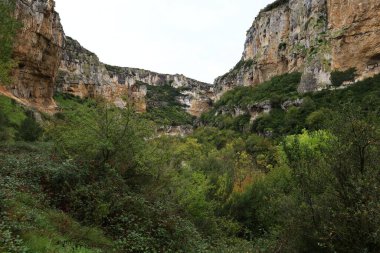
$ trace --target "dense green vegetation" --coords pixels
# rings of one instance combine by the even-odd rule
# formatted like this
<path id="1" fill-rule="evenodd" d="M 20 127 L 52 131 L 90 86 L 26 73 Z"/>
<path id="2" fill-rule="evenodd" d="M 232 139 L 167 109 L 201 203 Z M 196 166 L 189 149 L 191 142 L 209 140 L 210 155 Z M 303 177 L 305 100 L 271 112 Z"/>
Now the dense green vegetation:
<path id="1" fill-rule="evenodd" d="M 180 91 L 169 84 L 161 86 L 155 86 L 147 85 L 148 88 L 147 93 L 147 111 L 146 118 L 151 120 L 161 125 L 172 125 L 174 126 L 192 124 L 194 118 L 189 114 L 188 114 L 182 104 L 177 100 L 181 95 Z"/>
<path id="2" fill-rule="evenodd" d="M 0 1 L 0 83 L 7 84 L 10 82 L 9 74 L 15 63 L 12 59 L 12 51 L 14 38 L 20 26 L 19 22 L 12 18 L 11 14 L 14 9 L 14 4 L 15 4 L 13 0 Z"/>
<path id="3" fill-rule="evenodd" d="M 239 72 L 243 69 L 250 68 L 254 63 L 255 62 L 251 59 L 246 61 L 242 59 L 227 73 L 225 75 L 221 76 L 221 79 L 227 78 L 227 77 L 232 79 L 236 78 Z"/>
<path id="4" fill-rule="evenodd" d="M 43 142 L 8 142 L 0 145 L 0 182 L 2 190 L 0 197 L 0 212 L 2 217 L 0 225 L 0 249 L 6 252 L 377 252 L 380 248 L 380 239 L 377 232 L 380 222 L 378 211 L 380 201 L 379 182 L 380 125 L 376 111 L 364 113 L 362 109 L 351 106 L 344 111 L 331 111 L 332 116 L 312 131 L 306 131 L 277 140 L 260 136 L 253 133 L 207 127 L 199 128 L 191 135 L 184 138 L 174 137 L 154 137 L 154 123 L 131 111 L 117 109 L 103 101 L 82 100 L 66 95 L 58 95 L 56 99 L 63 111 L 44 123 Z M 369 91 L 359 86 L 352 86 L 358 97 Z M 10 103 L 11 108 L 25 114 L 20 123 L 28 116 L 16 104 Z M 344 90 L 329 91 L 339 97 Z M 372 83 L 377 78 L 366 80 Z"/>
<path id="5" fill-rule="evenodd" d="M 356 73 L 356 69 L 354 68 L 350 68 L 349 70 L 343 71 L 336 70 L 331 73 L 331 81 L 333 86 L 337 87 L 341 86 L 344 82 L 351 82 L 355 81 Z"/>
<path id="6" fill-rule="evenodd" d="M 148 86 L 148 112 L 140 115 L 129 108 L 119 109 L 103 100 L 82 99 L 64 94 L 56 94 L 55 99 L 61 111 L 54 115 L 43 115 L 20 106 L 13 100 L 0 96 L 0 253 L 85 253 L 116 252 L 146 253 L 169 252 L 229 253 L 271 252 L 376 253 L 380 251 L 380 75 L 368 79 L 346 88 L 301 95 L 296 92 L 301 74 L 293 73 L 277 77 L 256 87 L 241 87 L 226 93 L 214 106 L 212 111 L 202 116 L 199 127 L 186 137 L 158 136 L 155 132 L 157 125 L 177 125 L 192 124 L 193 120 L 177 100 L 181 93 L 169 85 L 156 87 Z M 0 4 L 0 35 L 5 29 L 12 35 L 13 23 L 7 21 L 10 16 L 3 16 L 6 1 Z M 332 79 L 337 86 L 353 78 L 354 72 L 350 70 L 345 72 L 333 72 Z M 0 79 L 5 82 L 10 62 L 7 53 L 0 60 Z M 270 113 L 259 111 L 256 120 L 251 120 L 251 110 L 270 105 Z M 234 70 L 249 65 L 253 62 L 240 62 Z M 3 49 L 7 52 L 7 34 Z M 269 8 L 287 1 L 277 1 Z M 234 117 L 237 109 L 244 112 Z"/>
<path id="7" fill-rule="evenodd" d="M 289 3 L 289 0 L 277 0 L 272 3 L 267 5 L 262 11 L 263 12 L 267 12 L 279 7 L 285 4 Z"/>
<path id="8" fill-rule="evenodd" d="M 201 119 L 204 124 L 213 126 L 223 129 L 230 129 L 260 134 L 263 135 L 269 135 L 275 138 L 290 134 L 301 134 L 303 129 L 314 130 L 320 129 L 324 123 L 330 119 L 334 110 L 344 110 L 348 106 L 362 108 L 362 113 L 366 114 L 368 111 L 378 112 L 380 103 L 379 97 L 380 91 L 379 85 L 380 79 L 379 75 L 359 82 L 347 88 L 332 91 L 328 90 L 319 92 L 301 95 L 296 92 L 297 84 L 300 79 L 300 75 L 295 73 L 273 78 L 273 79 L 256 87 L 240 87 L 228 92 L 216 103 L 214 108 L 209 113 L 202 115 Z M 266 101 L 271 105 L 272 109 L 269 113 L 262 114 L 251 124 L 248 112 L 255 103 Z M 297 99 L 303 99 L 302 105 L 294 105 L 287 108 L 280 107 L 285 101 L 294 101 Z M 245 114 L 234 118 L 234 108 L 240 108 L 247 113 Z M 223 114 L 220 111 L 228 112 Z"/>

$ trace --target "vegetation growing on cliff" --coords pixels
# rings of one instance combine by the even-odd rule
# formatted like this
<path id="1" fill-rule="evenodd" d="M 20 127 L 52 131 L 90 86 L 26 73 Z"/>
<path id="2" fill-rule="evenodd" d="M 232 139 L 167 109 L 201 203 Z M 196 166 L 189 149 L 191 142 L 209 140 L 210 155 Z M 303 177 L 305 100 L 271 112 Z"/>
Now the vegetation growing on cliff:
<path id="1" fill-rule="evenodd" d="M 229 129 L 242 130 L 259 134 L 268 134 L 274 137 L 279 137 L 290 134 L 300 134 L 303 129 L 316 130 L 327 120 L 332 117 L 332 112 L 337 109 L 343 110 L 348 104 L 361 109 L 364 114 L 370 111 L 378 112 L 380 103 L 378 96 L 380 77 L 379 75 L 359 82 L 347 88 L 333 91 L 326 90 L 319 92 L 301 95 L 297 94 L 296 89 L 299 82 L 300 74 L 294 73 L 274 78 L 270 81 L 256 87 L 240 87 L 228 92 L 218 101 L 210 112 L 202 115 L 201 119 L 204 124 L 218 127 L 222 129 Z M 339 72 L 337 79 L 344 80 L 353 76 L 352 71 L 348 71 L 343 73 Z M 265 114 L 259 106 L 251 106 L 266 100 L 265 106 L 270 106 L 271 110 Z M 257 112 L 258 116 L 252 124 L 250 112 Z M 239 116 L 235 115 L 238 108 L 243 114 Z"/>
<path id="2" fill-rule="evenodd" d="M 145 117 L 161 125 L 171 126 L 188 125 L 192 125 L 193 121 L 193 117 L 186 112 L 186 108 L 178 101 L 182 95 L 179 90 L 175 88 L 168 84 L 161 86 L 155 86 L 147 85 L 147 113 Z"/>
<path id="3" fill-rule="evenodd" d="M 261 12 L 267 12 L 279 7 L 285 4 L 289 3 L 289 0 L 277 0 L 272 3 L 266 6 Z"/>
<path id="4" fill-rule="evenodd" d="M 380 101 L 377 97 L 379 76 L 361 82 L 345 90 L 325 91 L 304 96 L 302 105 L 285 110 L 279 107 L 280 103 L 294 96 L 295 85 L 292 89 L 284 85 L 295 83 L 300 75 L 295 73 L 275 78 L 261 87 L 255 88 L 256 93 L 238 90 L 229 93 L 216 105 L 234 108 L 235 104 L 246 105 L 270 99 L 270 94 L 276 94 L 283 99 L 272 100 L 273 109 L 266 119 L 258 118 L 250 130 L 243 131 L 239 128 L 221 129 L 208 126 L 200 127 L 191 135 L 184 137 L 155 136 L 153 124 L 143 115 L 115 108 L 104 101 L 82 100 L 73 96 L 59 95 L 55 98 L 63 112 L 44 122 L 43 142 L 3 142 L 0 146 L 0 236 L 0 250 L 9 252 L 199 252 L 379 252 L 380 239 L 376 231 L 380 222 L 378 211 L 380 200 L 379 172 L 380 142 L 378 112 Z M 4 127 L 4 121 L 17 132 L 29 114 L 16 104 L 4 98 L 1 112 L 7 120 L 0 120 L 0 127 Z M 162 99 L 169 105 L 177 105 L 169 87 L 158 87 L 162 91 L 153 93 L 150 101 L 155 103 Z M 278 138 L 270 138 L 259 135 L 269 124 Z"/>
<path id="5" fill-rule="evenodd" d="M 341 86 L 344 82 L 354 82 L 355 80 L 356 74 L 356 70 L 355 68 L 351 68 L 345 71 L 340 71 L 336 70 L 331 73 L 331 81 L 333 86 L 337 87 Z"/>
<path id="6" fill-rule="evenodd" d="M 240 71 L 241 73 L 242 69 L 247 69 L 253 66 L 254 62 L 254 59 L 244 60 L 243 59 L 239 61 L 229 72 L 219 78 L 223 79 L 227 78 L 231 79 L 235 79 L 239 73 Z"/>
<path id="7" fill-rule="evenodd" d="M 351 104 L 342 111 L 328 111 L 333 117 L 324 117 L 323 125 L 314 124 L 314 129 L 276 139 L 264 137 L 253 133 L 207 127 L 197 128 L 193 134 L 183 138 L 154 136 L 153 125 L 140 115 L 118 109 L 101 101 L 82 100 L 68 96 L 58 96 L 57 100 L 64 111 L 45 123 L 44 142 L 0 144 L 0 214 L 2 218 L 0 225 L 0 250 L 9 252 L 233 252 L 378 252 L 380 245 L 377 231 L 380 218 L 377 211 L 380 202 L 379 169 L 380 145 L 378 113 L 372 106 L 378 108 L 378 99 L 367 104 L 369 89 L 377 81 L 377 77 L 351 87 Z M 343 90 L 316 94 L 313 98 L 318 103 L 348 96 Z M 315 112 L 310 122 L 319 122 L 319 112 Z M 17 104 L 9 104 L 16 110 Z M 362 110 L 356 107 L 360 102 Z"/>
<path id="8" fill-rule="evenodd" d="M 14 39 L 16 35 L 17 31 L 20 27 L 20 23 L 13 18 L 12 16 L 14 9 L 14 1 L 10 0 L 0 1 L 0 83 L 7 84 L 10 82 L 9 74 L 15 64 L 14 60 L 12 58 L 12 52 Z"/>

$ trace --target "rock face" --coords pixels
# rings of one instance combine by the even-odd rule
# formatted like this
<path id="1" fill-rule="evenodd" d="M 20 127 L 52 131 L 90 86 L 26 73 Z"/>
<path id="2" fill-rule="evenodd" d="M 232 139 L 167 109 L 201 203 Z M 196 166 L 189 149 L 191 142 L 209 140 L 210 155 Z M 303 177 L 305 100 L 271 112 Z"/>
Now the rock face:
<path id="1" fill-rule="evenodd" d="M 331 36 L 332 69 L 347 69 L 353 67 L 357 69 L 360 74 L 360 79 L 370 77 L 380 72 L 380 1 L 376 0 L 328 0 L 329 18 L 329 28 Z"/>
<path id="2" fill-rule="evenodd" d="M 181 75 L 168 75 L 135 68 L 125 68 L 109 66 L 101 62 L 95 54 L 82 47 L 77 41 L 65 36 L 58 13 L 54 10 L 55 4 L 54 0 L 16 0 L 15 18 L 21 22 L 23 26 L 15 41 L 13 56 L 18 65 L 13 71 L 13 83 L 8 88 L 0 87 L 0 92 L 28 106 L 35 107 L 40 110 L 51 112 L 56 111 L 56 105 L 53 99 L 54 91 L 60 91 L 82 97 L 90 97 L 101 96 L 121 107 L 126 106 L 125 95 L 133 103 L 138 111 L 142 112 L 146 110 L 145 98 L 147 91 L 146 85 L 161 85 L 169 83 L 174 87 L 184 91 L 181 100 L 187 106 L 189 113 L 197 116 L 208 109 L 213 92 L 212 85 L 194 80 Z"/>
<path id="3" fill-rule="evenodd" d="M 357 68 L 358 80 L 380 73 L 380 0 L 278 0 L 263 10 L 257 17 L 248 31 L 242 59 L 229 73 L 217 78 L 214 85 L 196 81 L 181 75 L 167 75 L 140 69 L 116 67 L 101 63 L 96 55 L 82 47 L 77 41 L 65 36 L 61 25 L 59 16 L 54 9 L 54 0 L 16 0 L 16 9 L 14 15 L 24 25 L 16 39 L 13 54 L 18 65 L 12 73 L 14 82 L 6 89 L 0 86 L 0 92 L 14 97 L 17 101 L 49 111 L 54 111 L 56 106 L 53 99 L 54 91 L 66 92 L 82 97 L 102 96 L 120 107 L 127 105 L 123 96 L 128 96 L 140 112 L 146 111 L 145 99 L 147 91 L 146 85 L 158 85 L 169 84 L 181 91 L 180 102 L 187 106 L 189 113 L 198 116 L 209 108 L 212 100 L 216 99 L 227 90 L 237 86 L 258 84 L 280 74 L 297 71 L 303 73 L 299 87 L 301 93 L 325 88 L 331 85 L 330 76 L 332 71 Z"/>
<path id="4" fill-rule="evenodd" d="M 249 85 L 255 85 L 270 79 L 271 77 L 289 72 L 297 71 L 303 73 L 302 79 L 299 88 L 299 92 L 307 92 L 325 88 L 331 85 L 330 74 L 332 70 L 345 70 L 353 67 L 358 70 L 359 78 L 369 77 L 380 72 L 379 66 L 380 60 L 380 2 L 376 0 L 279 0 L 263 10 L 254 21 L 252 27 L 248 30 L 242 59 L 230 72 L 216 79 L 215 84 L 216 93 L 220 96 L 223 92 L 236 86 Z"/>
<path id="5" fill-rule="evenodd" d="M 151 85 L 156 86 L 168 84 L 183 91 L 182 103 L 188 107 L 188 111 L 193 115 L 199 116 L 204 110 L 208 109 L 210 98 L 212 94 L 212 85 L 188 78 L 182 75 L 175 75 L 161 74 L 154 72 L 135 68 L 119 67 L 112 66 L 101 63 L 95 54 L 85 49 L 76 41 L 67 36 L 66 45 L 59 70 L 59 76 L 57 80 L 57 90 L 61 92 L 68 93 L 82 97 L 90 97 L 101 96 L 121 107 L 126 105 L 122 96 L 129 96 L 138 111 L 143 112 L 146 110 L 145 98 L 147 90 L 146 85 Z"/>
<path id="6" fill-rule="evenodd" d="M 16 0 L 15 16 L 23 25 L 17 36 L 13 52 L 14 58 L 18 65 L 14 70 L 12 74 L 13 78 L 13 84 L 8 88 L 13 95 L 27 104 L 33 106 L 49 110 L 54 110 L 55 104 L 53 99 L 54 85 L 54 81 L 57 74 L 63 47 L 64 47 L 64 33 L 61 25 L 59 16 L 54 10 L 55 2 L 52 0 Z"/>

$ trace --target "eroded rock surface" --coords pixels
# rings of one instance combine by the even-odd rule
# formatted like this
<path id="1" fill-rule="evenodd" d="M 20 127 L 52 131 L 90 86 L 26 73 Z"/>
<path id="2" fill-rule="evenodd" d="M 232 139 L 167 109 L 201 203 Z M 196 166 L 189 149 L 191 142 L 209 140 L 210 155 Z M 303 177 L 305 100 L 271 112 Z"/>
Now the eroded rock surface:
<path id="1" fill-rule="evenodd" d="M 14 58 L 18 65 L 14 70 L 12 74 L 13 78 L 13 83 L 7 88 L 11 93 L 26 104 L 48 110 L 54 110 L 55 106 L 53 96 L 55 81 L 65 40 L 64 35 L 59 16 L 54 10 L 55 2 L 52 0 L 16 0 L 15 16 L 23 25 L 17 36 L 13 52 Z"/>
<path id="2" fill-rule="evenodd" d="M 299 88 L 299 92 L 307 92 L 322 89 L 331 85 L 330 74 L 332 70 L 346 70 L 350 68 L 356 68 L 360 79 L 371 76 L 380 72 L 380 1 L 376 0 L 287 0 L 275 7 L 266 9 L 259 14 L 248 31 L 242 58 L 235 68 L 223 76 L 217 78 L 215 82 L 217 97 L 233 87 L 255 85 L 264 82 L 274 76 L 296 71 L 303 73 L 302 79 Z"/>
<path id="3" fill-rule="evenodd" d="M 162 74 L 137 68 L 119 67 L 107 65 L 99 61 L 98 57 L 93 53 L 85 49 L 76 41 L 67 37 L 66 45 L 59 70 L 59 77 L 57 80 L 57 90 L 61 92 L 68 93 L 82 97 L 89 97 L 102 96 L 122 107 L 125 102 L 124 96 L 129 96 L 138 111 L 143 112 L 146 110 L 146 105 L 145 98 L 147 90 L 146 85 L 158 86 L 169 84 L 174 87 L 181 90 L 183 96 L 181 100 L 187 107 L 190 114 L 198 116 L 208 108 L 212 94 L 212 85 L 197 81 L 178 74 L 174 75 Z"/>

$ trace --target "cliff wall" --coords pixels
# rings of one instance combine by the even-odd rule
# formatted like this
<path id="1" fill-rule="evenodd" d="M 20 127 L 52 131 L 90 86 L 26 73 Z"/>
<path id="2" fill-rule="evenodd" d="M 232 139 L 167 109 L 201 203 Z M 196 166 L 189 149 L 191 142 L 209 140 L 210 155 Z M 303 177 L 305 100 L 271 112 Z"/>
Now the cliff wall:
<path id="1" fill-rule="evenodd" d="M 380 49 L 380 38 L 379 34 L 380 26 L 380 2 L 376 0 L 279 0 L 266 8 L 260 13 L 247 33 L 247 37 L 241 61 L 228 73 L 215 80 L 215 89 L 218 96 L 227 90 L 237 86 L 243 86 L 256 85 L 277 75 L 297 71 L 303 73 L 302 79 L 299 88 L 300 93 L 326 88 L 331 85 L 330 74 L 333 70 L 346 70 L 350 68 L 356 68 L 360 79 L 379 73 Z"/>
<path id="2" fill-rule="evenodd" d="M 13 57 L 17 65 L 12 72 L 12 84 L 6 87 L 0 87 L 0 92 L 15 99 L 19 102 L 43 111 L 54 112 L 56 107 L 53 97 L 55 91 L 67 93 L 82 97 L 90 97 L 101 96 L 121 107 L 127 105 L 124 96 L 129 96 L 138 111 L 146 111 L 145 99 L 147 90 L 145 85 L 160 85 L 169 84 L 181 90 L 183 94 L 180 100 L 192 115 L 198 116 L 209 107 L 211 98 L 213 94 L 211 85 L 188 78 L 182 75 L 173 75 L 161 74 L 145 70 L 133 68 L 125 68 L 109 66 L 101 62 L 95 54 L 82 47 L 77 41 L 65 36 L 60 20 L 59 15 L 55 10 L 55 0 L 16 0 L 16 7 L 13 16 L 22 23 L 22 27 L 17 36 L 13 51 Z"/>
<path id="3" fill-rule="evenodd" d="M 66 45 L 59 70 L 59 76 L 57 80 L 57 90 L 61 92 L 68 93 L 82 97 L 89 97 L 102 96 L 122 107 L 124 104 L 123 96 L 129 96 L 135 105 L 137 110 L 141 112 L 146 110 L 145 96 L 147 91 L 146 85 L 158 86 L 169 84 L 175 88 L 180 89 L 183 95 L 180 99 L 183 104 L 187 107 L 190 114 L 197 116 L 208 108 L 212 94 L 212 85 L 197 81 L 178 74 L 174 75 L 162 74 L 137 68 L 119 67 L 107 65 L 102 63 L 95 54 L 85 49 L 76 41 L 67 36 Z"/>
<path id="4" fill-rule="evenodd" d="M 55 104 L 53 99 L 54 83 L 57 73 L 65 41 L 64 34 L 60 21 L 59 15 L 54 11 L 55 2 L 52 0 L 17 0 L 14 16 L 22 23 L 22 27 L 17 36 L 13 52 L 13 57 L 17 65 L 12 74 L 13 80 L 12 84 L 8 87 L 8 91 L 14 96 L 27 105 L 36 106 L 48 110 L 54 110 Z"/>

